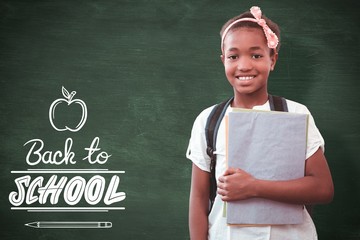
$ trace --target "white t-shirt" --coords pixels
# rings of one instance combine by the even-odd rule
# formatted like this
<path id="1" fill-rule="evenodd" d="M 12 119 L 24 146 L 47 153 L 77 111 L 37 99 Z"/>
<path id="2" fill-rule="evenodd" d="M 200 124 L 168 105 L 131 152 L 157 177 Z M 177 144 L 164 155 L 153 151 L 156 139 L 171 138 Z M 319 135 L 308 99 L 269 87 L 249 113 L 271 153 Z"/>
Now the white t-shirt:
<path id="1" fill-rule="evenodd" d="M 308 213 L 304 207 L 304 221 L 302 224 L 286 225 L 279 225 L 255 227 L 228 226 L 225 217 L 223 217 L 223 200 L 217 195 L 211 212 L 209 216 L 209 239 L 214 240 L 236 240 L 241 239 L 272 240 L 313 240 L 317 239 L 316 229 L 312 220 Z M 186 157 L 192 161 L 199 168 L 204 171 L 210 172 L 210 159 L 206 152 L 207 145 L 205 135 L 205 127 L 207 119 L 214 105 L 202 111 L 195 120 L 192 130 Z M 314 122 L 314 120 L 306 106 L 286 99 L 289 112 L 309 114 L 308 134 L 306 158 L 308 158 L 317 151 L 320 146 L 324 151 L 324 141 Z M 225 124 L 223 120 L 219 127 L 216 144 L 216 149 L 215 154 L 217 155 L 216 170 L 216 180 L 222 175 L 226 169 L 225 152 Z M 264 105 L 254 107 L 253 110 L 271 110 L 267 101 Z M 228 107 L 226 114 L 233 109 Z"/>

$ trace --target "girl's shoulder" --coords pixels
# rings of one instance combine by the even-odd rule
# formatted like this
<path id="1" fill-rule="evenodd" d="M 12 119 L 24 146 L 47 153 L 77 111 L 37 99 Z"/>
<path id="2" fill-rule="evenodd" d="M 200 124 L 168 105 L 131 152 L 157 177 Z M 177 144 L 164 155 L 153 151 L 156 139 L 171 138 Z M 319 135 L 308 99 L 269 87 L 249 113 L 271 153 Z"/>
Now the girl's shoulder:
<path id="1" fill-rule="evenodd" d="M 290 112 L 297 113 L 301 113 L 310 114 L 310 112 L 306 106 L 305 105 L 298 102 L 292 100 L 286 99 L 286 101 L 289 113 Z"/>
<path id="2" fill-rule="evenodd" d="M 211 106 L 206 108 L 199 113 L 195 120 L 195 122 L 198 126 L 199 125 L 205 126 L 208 118 L 211 112 L 216 105 L 217 104 L 215 104 Z"/>

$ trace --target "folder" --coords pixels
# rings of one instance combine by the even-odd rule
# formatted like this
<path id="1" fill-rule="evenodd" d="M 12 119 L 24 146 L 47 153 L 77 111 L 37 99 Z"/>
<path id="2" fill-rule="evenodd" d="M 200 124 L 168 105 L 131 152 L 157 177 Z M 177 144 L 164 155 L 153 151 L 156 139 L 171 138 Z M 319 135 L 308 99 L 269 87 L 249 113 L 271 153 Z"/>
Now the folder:
<path id="1" fill-rule="evenodd" d="M 227 137 L 226 141 L 227 145 L 227 159 L 228 167 L 239 168 L 249 173 L 258 179 L 269 180 L 290 180 L 304 177 L 306 154 L 306 148 L 308 117 L 307 114 L 288 113 L 288 112 L 237 110 L 229 113 L 227 121 Z M 226 208 L 227 224 L 254 225 L 268 225 L 291 224 L 300 224 L 303 220 L 303 205 L 299 205 L 279 202 L 261 198 L 252 198 L 250 199 L 227 202 Z"/>

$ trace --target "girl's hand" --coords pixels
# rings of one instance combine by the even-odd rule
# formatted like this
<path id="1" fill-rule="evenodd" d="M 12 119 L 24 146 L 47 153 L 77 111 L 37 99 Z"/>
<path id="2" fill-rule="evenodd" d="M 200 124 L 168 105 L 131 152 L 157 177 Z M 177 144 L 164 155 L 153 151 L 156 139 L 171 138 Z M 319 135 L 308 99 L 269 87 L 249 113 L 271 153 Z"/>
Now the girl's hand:
<path id="1" fill-rule="evenodd" d="M 220 178 L 219 176 L 219 181 L 217 186 L 218 188 L 217 192 L 221 197 L 223 201 L 230 201 L 247 199 L 255 196 L 255 189 L 254 184 L 256 179 L 253 176 L 242 170 L 237 168 L 228 168 L 225 172 Z"/>
<path id="2" fill-rule="evenodd" d="M 219 179 L 218 188 L 218 194 L 221 195 L 223 201 L 228 201 L 241 200 L 255 197 L 268 199 L 276 201 L 294 204 L 314 204 L 327 203 L 332 200 L 334 193 L 334 188 L 330 171 L 327 164 L 323 151 L 319 148 L 313 155 L 306 160 L 305 165 L 305 176 L 297 179 L 281 181 L 256 179 L 246 172 L 240 169 L 229 168 Z"/>

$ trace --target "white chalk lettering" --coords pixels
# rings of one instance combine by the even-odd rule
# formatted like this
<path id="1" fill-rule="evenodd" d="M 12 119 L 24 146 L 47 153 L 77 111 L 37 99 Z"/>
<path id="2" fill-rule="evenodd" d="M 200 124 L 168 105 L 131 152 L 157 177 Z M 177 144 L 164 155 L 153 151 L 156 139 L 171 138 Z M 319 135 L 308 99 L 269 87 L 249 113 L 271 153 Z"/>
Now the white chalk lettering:
<path id="1" fill-rule="evenodd" d="M 11 192 L 9 195 L 9 200 L 11 204 L 15 206 L 19 206 L 23 203 L 25 196 L 25 189 L 23 185 L 26 187 L 28 186 L 31 178 L 28 174 L 27 176 L 20 177 L 14 180 L 18 190 L 18 192 Z"/>
<path id="2" fill-rule="evenodd" d="M 76 176 L 69 181 L 65 188 L 64 193 L 64 199 L 67 204 L 72 205 L 76 205 L 81 199 L 83 192 L 84 194 L 85 186 L 86 182 L 85 179 L 79 176 Z"/>
<path id="3" fill-rule="evenodd" d="M 98 138 L 100 137 L 95 137 L 92 142 L 89 148 L 86 148 L 84 149 L 88 151 L 88 153 L 87 157 L 83 158 L 83 160 L 88 160 L 90 164 L 99 163 L 99 164 L 103 164 L 107 162 L 108 158 L 109 158 L 112 156 L 105 152 L 104 151 L 99 153 L 93 161 L 92 156 L 95 152 L 96 152 L 102 149 L 100 148 L 98 148 L 100 139 Z"/>
<path id="4" fill-rule="evenodd" d="M 30 140 L 24 144 L 24 146 L 30 143 L 33 143 L 28 152 L 26 157 L 26 161 L 28 165 L 33 166 L 39 164 L 41 161 L 45 164 L 53 164 L 57 165 L 66 164 L 74 164 L 76 163 L 75 159 L 74 161 L 75 153 L 71 151 L 73 141 L 71 138 L 67 138 L 65 142 L 64 149 L 64 154 L 60 151 L 56 151 L 54 154 L 53 151 L 46 151 L 43 153 L 41 153 L 44 147 L 44 142 L 40 139 L 34 139 Z M 35 159 L 30 158 L 35 155 Z M 36 150 L 35 149 L 34 151 L 35 147 L 37 147 Z"/>
<path id="5" fill-rule="evenodd" d="M 34 192 L 36 188 L 36 186 L 41 187 L 44 179 L 44 178 L 40 176 L 36 178 L 30 183 L 29 189 L 26 195 L 26 204 L 30 205 L 31 204 L 36 202 L 37 200 L 38 202 L 38 197 L 33 195 Z"/>
<path id="6" fill-rule="evenodd" d="M 126 196 L 124 192 L 116 192 L 117 189 L 120 181 L 120 179 L 118 176 L 114 175 L 111 179 L 109 186 L 105 195 L 104 202 L 106 205 L 110 205 L 116 202 L 118 202 L 123 200 L 127 197 Z"/>
<path id="7" fill-rule="evenodd" d="M 49 195 L 51 194 L 50 203 L 53 204 L 57 204 L 58 202 L 59 196 L 62 191 L 63 188 L 66 183 L 67 179 L 65 176 L 61 177 L 57 185 L 56 183 L 57 177 L 56 175 L 52 175 L 46 185 L 43 187 L 39 187 L 38 191 L 39 195 L 39 203 L 41 204 L 45 204 Z"/>
<path id="8" fill-rule="evenodd" d="M 57 182 L 57 175 L 52 175 L 44 186 L 44 178 L 41 176 L 37 177 L 31 181 L 31 177 L 28 175 L 15 179 L 17 190 L 10 193 L 9 198 L 10 203 L 14 206 L 20 206 L 26 199 L 26 204 L 29 205 L 36 203 L 42 204 L 46 204 L 49 198 L 50 204 L 54 205 L 58 203 L 61 193 L 62 193 L 64 201 L 69 205 L 77 205 L 83 196 L 88 204 L 93 205 L 98 204 L 103 198 L 103 202 L 107 205 L 110 205 L 122 201 L 126 198 L 126 194 L 123 192 L 117 192 L 119 187 L 120 179 L 118 175 L 113 175 L 107 189 L 106 188 L 106 181 L 104 177 L 96 175 L 89 179 L 88 182 L 81 176 L 75 176 L 68 181 L 68 177 L 62 176 Z M 106 189 L 106 193 L 104 195 L 105 189 Z"/>
<path id="9" fill-rule="evenodd" d="M 102 176 L 96 175 L 97 176 L 93 176 L 88 182 L 86 186 L 85 191 L 86 194 L 84 195 L 85 199 L 89 204 L 94 205 L 95 205 L 101 201 L 105 187 L 105 180 Z"/>

